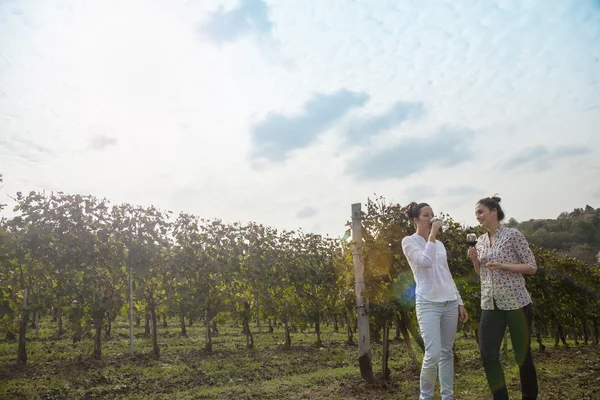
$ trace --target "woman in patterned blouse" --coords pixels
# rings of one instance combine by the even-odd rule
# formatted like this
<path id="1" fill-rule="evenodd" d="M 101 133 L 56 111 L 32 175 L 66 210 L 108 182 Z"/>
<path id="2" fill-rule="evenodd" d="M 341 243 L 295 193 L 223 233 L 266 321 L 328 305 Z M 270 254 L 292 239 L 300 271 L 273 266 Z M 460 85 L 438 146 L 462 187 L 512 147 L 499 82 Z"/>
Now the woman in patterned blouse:
<path id="1" fill-rule="evenodd" d="M 535 274 L 537 267 L 534 256 L 523 234 L 516 229 L 503 226 L 499 223 L 505 218 L 498 196 L 479 200 L 475 209 L 477 220 L 488 231 L 478 238 L 476 247 L 469 249 L 468 253 L 481 280 L 481 301 L 482 315 L 480 323 L 480 352 L 488 384 L 495 400 L 508 399 L 508 393 L 502 368 L 499 358 L 501 343 L 507 326 L 508 326 L 516 360 L 520 370 L 522 399 L 537 399 L 538 391 L 537 375 L 530 348 L 533 313 L 531 299 L 525 285 L 523 274 Z"/>

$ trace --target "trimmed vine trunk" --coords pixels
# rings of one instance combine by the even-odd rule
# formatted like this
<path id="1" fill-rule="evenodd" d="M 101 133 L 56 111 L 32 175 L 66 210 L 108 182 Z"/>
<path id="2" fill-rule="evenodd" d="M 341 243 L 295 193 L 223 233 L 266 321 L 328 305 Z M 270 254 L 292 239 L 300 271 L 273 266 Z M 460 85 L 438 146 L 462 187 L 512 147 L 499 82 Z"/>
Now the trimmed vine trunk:
<path id="1" fill-rule="evenodd" d="M 387 318 L 384 322 L 383 333 L 383 338 L 382 361 L 382 377 L 384 381 L 388 381 L 390 376 L 389 363 L 388 365 L 389 357 L 389 324 Z"/>
<path id="2" fill-rule="evenodd" d="M 168 328 L 167 317 L 167 316 L 163 314 L 163 326 L 164 328 Z"/>
<path id="3" fill-rule="evenodd" d="M 208 352 L 212 352 L 212 344 L 211 323 L 211 317 L 212 319 L 210 307 L 207 307 L 206 313 L 205 324 L 205 337 L 206 341 L 205 346 L 205 350 Z"/>
<path id="4" fill-rule="evenodd" d="M 39 320 L 39 311 L 35 310 L 37 311 L 34 311 L 34 317 L 31 322 L 30 329 L 37 329 Z"/>
<path id="5" fill-rule="evenodd" d="M 321 322 L 320 313 L 317 313 L 317 319 L 315 323 L 315 331 L 317 335 L 317 339 L 316 346 L 320 347 L 322 346 L 321 331 Z"/>
<path id="6" fill-rule="evenodd" d="M 583 332 L 584 342 L 586 346 L 589 344 L 588 328 L 587 319 L 588 318 L 584 318 L 582 322 L 583 326 Z"/>
<path id="7" fill-rule="evenodd" d="M 596 318 L 594 318 L 592 322 L 593 322 L 594 339 L 593 341 L 594 345 L 598 345 L 599 341 L 599 336 L 598 338 L 599 333 L 598 324 L 598 319 Z"/>
<path id="8" fill-rule="evenodd" d="M 372 341 L 377 344 L 382 344 L 382 326 L 380 326 L 376 323 L 374 327 L 370 324 L 370 335 L 371 341 Z"/>
<path id="9" fill-rule="evenodd" d="M 262 327 L 260 315 L 260 306 L 257 305 L 257 326 L 259 333 L 262 333 Z"/>
<path id="10" fill-rule="evenodd" d="M 339 333 L 339 329 L 337 315 L 334 314 L 333 318 L 334 320 L 334 326 L 333 331 L 337 333 L 338 331 Z"/>
<path id="11" fill-rule="evenodd" d="M 251 333 L 249 321 L 250 321 L 250 306 L 248 302 L 244 302 L 244 321 L 243 319 L 245 333 L 246 335 L 246 347 L 251 350 L 254 346 L 254 342 L 252 333 Z"/>
<path id="12" fill-rule="evenodd" d="M 59 338 L 64 334 L 63 325 L 62 312 L 62 308 L 60 304 L 60 298 L 58 298 L 57 315 L 58 332 L 58 336 Z"/>
<path id="13" fill-rule="evenodd" d="M 35 326 L 36 332 L 36 337 L 39 338 L 40 331 L 39 328 L 40 328 L 39 321 L 39 312 L 36 312 L 35 315 L 35 322 L 36 328 Z"/>
<path id="14" fill-rule="evenodd" d="M 79 307 L 75 307 L 71 310 L 72 314 L 71 318 L 73 318 L 73 316 L 77 315 L 77 317 L 74 317 L 75 321 L 72 321 L 71 328 L 73 332 L 72 339 L 72 343 L 77 343 L 81 341 L 82 340 L 83 332 L 83 328 L 81 324 L 81 311 Z"/>
<path id="15" fill-rule="evenodd" d="M 291 346 L 291 340 L 289 324 L 287 320 L 284 322 L 285 328 L 285 346 L 286 348 L 290 348 Z"/>
<path id="16" fill-rule="evenodd" d="M 456 351 L 456 341 L 453 345 L 452 351 L 453 353 L 453 358 L 455 365 L 459 363 L 460 359 L 458 353 Z"/>
<path id="17" fill-rule="evenodd" d="M 92 315 L 95 330 L 94 343 L 93 358 L 97 360 L 101 360 L 101 342 L 102 328 L 105 310 L 101 309 L 93 312 Z"/>
<path id="18" fill-rule="evenodd" d="M 537 341 L 539 346 L 539 351 L 540 353 L 544 353 L 546 348 L 544 344 L 543 343 L 541 333 L 538 331 L 536 334 Z"/>
<path id="19" fill-rule="evenodd" d="M 269 319 L 268 323 L 269 329 L 269 333 L 274 333 L 274 329 L 271 319 Z"/>
<path id="20" fill-rule="evenodd" d="M 112 332 L 112 323 L 110 319 L 107 321 L 107 325 L 106 332 L 107 337 L 110 337 Z"/>
<path id="21" fill-rule="evenodd" d="M 576 320 L 574 315 L 571 315 L 571 323 L 573 338 L 574 336 L 575 345 L 579 345 L 578 336 L 579 336 L 577 327 Z"/>
<path id="22" fill-rule="evenodd" d="M 108 311 L 107 316 L 107 324 L 105 328 L 105 332 L 106 336 L 110 338 L 112 331 L 112 321 L 114 321 L 116 316 L 114 312 L 115 311 Z"/>
<path id="23" fill-rule="evenodd" d="M 562 342 L 565 347 L 569 347 L 567 342 L 566 339 L 566 331 L 563 325 L 560 324 L 558 325 L 560 338 Z"/>
<path id="24" fill-rule="evenodd" d="M 412 323 L 412 320 L 408 317 L 408 313 L 406 311 L 402 310 L 400 311 L 402 320 L 402 322 L 403 320 L 406 327 L 423 352 L 425 351 L 425 346 L 422 337 L 418 331 L 416 326 Z"/>
<path id="25" fill-rule="evenodd" d="M 150 298 L 149 305 L 151 321 L 152 321 L 152 335 L 153 355 L 153 359 L 157 361 L 160 357 L 160 353 L 158 344 L 157 339 L 157 319 L 155 306 L 154 302 L 152 298 Z"/>
<path id="26" fill-rule="evenodd" d="M 413 361 L 414 365 L 418 370 L 419 367 L 419 363 L 416 357 L 416 355 L 413 349 L 408 330 L 407 329 L 405 321 L 405 316 L 407 319 L 407 314 L 403 314 L 403 318 L 402 319 L 398 319 L 397 322 L 398 323 L 408 349 L 409 355 Z"/>
<path id="27" fill-rule="evenodd" d="M 534 324 L 535 324 L 536 332 L 536 338 L 539 345 L 539 350 L 541 353 L 545 352 L 546 347 L 545 346 L 543 343 L 542 338 L 542 334 L 539 321 L 535 321 Z"/>
<path id="28" fill-rule="evenodd" d="M 148 312 L 146 312 L 145 319 L 145 335 L 150 335 L 150 318 Z"/>
<path id="29" fill-rule="evenodd" d="M 350 319 L 348 312 L 346 312 L 346 320 L 347 338 L 347 342 L 345 342 L 349 345 L 354 345 L 353 335 L 353 331 Z"/>
<path id="30" fill-rule="evenodd" d="M 23 303 L 22 314 L 19 332 L 19 339 L 17 359 L 17 364 L 27 364 L 26 339 L 26 335 L 28 318 L 29 310 L 28 312 L 27 301 L 28 291 L 29 290 L 25 289 Z"/>
<path id="31" fill-rule="evenodd" d="M 181 312 L 180 315 L 180 322 L 181 332 L 181 336 L 187 336 L 185 321 L 185 317 L 183 312 Z"/>

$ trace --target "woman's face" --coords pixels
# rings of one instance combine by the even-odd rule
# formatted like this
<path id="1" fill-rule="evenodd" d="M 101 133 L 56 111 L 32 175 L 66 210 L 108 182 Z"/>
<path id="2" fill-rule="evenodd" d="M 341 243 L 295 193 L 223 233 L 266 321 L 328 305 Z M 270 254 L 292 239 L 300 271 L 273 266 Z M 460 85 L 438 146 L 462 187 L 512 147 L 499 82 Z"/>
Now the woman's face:
<path id="1" fill-rule="evenodd" d="M 414 218 L 413 221 L 415 223 L 416 227 L 422 230 L 429 230 L 431 227 L 431 220 L 434 216 L 432 208 L 429 206 L 424 206 L 420 210 L 419 218 Z"/>
<path id="2" fill-rule="evenodd" d="M 491 210 L 486 206 L 481 204 L 477 204 L 475 210 L 475 214 L 478 221 L 481 226 L 485 228 L 489 227 L 493 224 L 498 222 L 497 214 L 497 210 Z"/>

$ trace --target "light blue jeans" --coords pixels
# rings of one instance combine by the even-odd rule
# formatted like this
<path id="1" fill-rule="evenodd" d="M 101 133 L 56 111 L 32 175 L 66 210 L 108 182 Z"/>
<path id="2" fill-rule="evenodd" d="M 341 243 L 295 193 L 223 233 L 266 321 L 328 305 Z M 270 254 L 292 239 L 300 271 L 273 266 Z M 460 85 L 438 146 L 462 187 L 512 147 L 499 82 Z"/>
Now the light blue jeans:
<path id="1" fill-rule="evenodd" d="M 437 374 L 439 368 L 441 400 L 453 400 L 453 380 L 454 372 L 453 347 L 457 330 L 458 318 L 458 304 L 456 300 L 444 302 L 432 302 L 417 297 L 416 305 L 417 319 L 425 346 L 425 354 L 423 360 L 420 378 L 420 395 L 419 400 L 431 400 L 433 397 Z"/>

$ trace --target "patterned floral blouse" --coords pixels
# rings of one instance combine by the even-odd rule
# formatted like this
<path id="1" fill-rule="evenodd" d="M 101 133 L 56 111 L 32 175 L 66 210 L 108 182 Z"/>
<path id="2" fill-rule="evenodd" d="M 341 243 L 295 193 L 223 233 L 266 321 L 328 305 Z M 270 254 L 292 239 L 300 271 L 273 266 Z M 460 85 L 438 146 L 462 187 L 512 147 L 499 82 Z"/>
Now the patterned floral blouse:
<path id="1" fill-rule="evenodd" d="M 513 310 L 521 308 L 532 302 L 525 285 L 525 280 L 522 274 L 497 269 L 492 271 L 484 265 L 491 262 L 511 264 L 529 264 L 533 269 L 537 269 L 536 260 L 523 234 L 517 229 L 501 226 L 496 231 L 494 244 L 491 248 L 487 232 L 479 237 L 476 247 L 480 263 L 481 295 L 481 309 L 486 310 L 494 310 L 494 299 L 498 308 L 502 310 Z"/>

